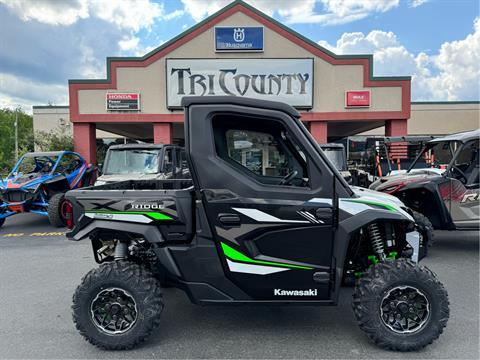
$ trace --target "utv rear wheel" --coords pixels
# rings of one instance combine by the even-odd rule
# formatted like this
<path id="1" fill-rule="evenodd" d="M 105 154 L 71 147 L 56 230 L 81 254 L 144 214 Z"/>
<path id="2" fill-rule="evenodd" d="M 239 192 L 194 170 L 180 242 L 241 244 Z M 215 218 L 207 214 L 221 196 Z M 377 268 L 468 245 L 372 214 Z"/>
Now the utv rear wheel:
<path id="1" fill-rule="evenodd" d="M 140 265 L 125 261 L 116 261 L 102 264 L 99 268 L 91 270 L 82 280 L 73 297 L 73 319 L 76 327 L 82 336 L 93 345 L 109 350 L 120 350 L 131 349 L 145 341 L 159 324 L 162 310 L 164 305 L 161 290 L 159 283 L 149 271 Z"/>
<path id="2" fill-rule="evenodd" d="M 48 216 L 50 224 L 56 227 L 62 227 L 66 226 L 65 201 L 65 196 L 63 193 L 59 193 L 52 196 L 49 201 L 48 208 Z"/>
<path id="3" fill-rule="evenodd" d="M 353 297 L 353 309 L 360 328 L 372 339 L 375 344 L 384 349 L 400 351 L 411 351 L 420 349 L 431 343 L 441 335 L 449 317 L 449 304 L 447 292 L 432 272 L 425 267 L 417 265 L 405 259 L 399 259 L 378 264 L 368 269 L 364 276 L 358 280 Z"/>
<path id="4" fill-rule="evenodd" d="M 433 226 L 429 219 L 424 215 L 418 212 L 413 211 L 413 217 L 420 233 L 420 242 L 419 255 L 419 259 L 422 259 L 428 255 L 428 248 L 433 245 L 433 241 L 434 235 Z"/>

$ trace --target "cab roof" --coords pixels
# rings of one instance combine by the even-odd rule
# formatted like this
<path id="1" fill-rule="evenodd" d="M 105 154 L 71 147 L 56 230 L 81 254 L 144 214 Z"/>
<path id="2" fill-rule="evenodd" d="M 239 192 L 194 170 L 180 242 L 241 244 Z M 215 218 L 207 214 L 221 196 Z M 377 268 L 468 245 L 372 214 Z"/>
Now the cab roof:
<path id="1" fill-rule="evenodd" d="M 480 137 L 480 129 L 475 130 L 466 132 L 452 134 L 444 137 L 437 138 L 429 142 L 430 143 L 434 143 L 448 141 L 458 141 L 464 143 L 471 140 L 479 139 Z"/>
<path id="2" fill-rule="evenodd" d="M 226 104 L 243 106 L 257 108 L 275 110 L 281 111 L 288 114 L 293 117 L 297 118 L 301 117 L 300 113 L 293 107 L 287 104 L 280 102 L 251 98 L 234 96 L 186 96 L 182 98 L 182 106 L 186 107 L 197 104 L 204 105 Z"/>
<path id="3" fill-rule="evenodd" d="M 50 151 L 46 152 L 30 152 L 23 155 L 25 157 L 32 157 L 43 156 L 50 157 L 55 156 L 59 156 L 70 151 Z"/>
<path id="4" fill-rule="evenodd" d="M 168 144 L 156 144 L 146 143 L 144 144 L 126 144 L 112 145 L 108 148 L 114 150 L 131 149 L 161 149 L 165 146 L 170 145 Z"/>

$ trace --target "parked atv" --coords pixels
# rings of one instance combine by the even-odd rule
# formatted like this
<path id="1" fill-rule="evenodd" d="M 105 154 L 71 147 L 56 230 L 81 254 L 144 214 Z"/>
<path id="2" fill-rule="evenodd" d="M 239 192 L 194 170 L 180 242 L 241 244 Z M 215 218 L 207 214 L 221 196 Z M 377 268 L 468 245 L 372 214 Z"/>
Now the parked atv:
<path id="1" fill-rule="evenodd" d="M 66 203 L 64 197 L 66 191 L 84 186 L 92 185 L 96 169 L 87 163 L 79 154 L 68 151 L 58 151 L 56 152 L 36 152 L 28 153 L 21 157 L 5 180 L 0 179 L 0 228 L 4 223 L 6 218 L 22 212 L 30 212 L 48 216 L 50 223 L 57 227 L 66 226 Z"/>
<path id="2" fill-rule="evenodd" d="M 338 305 L 342 280 L 351 273 L 358 278 L 354 292 L 353 307 L 359 326 L 379 347 L 401 351 L 418 350 L 431 343 L 442 333 L 449 316 L 448 294 L 433 272 L 418 264 L 419 238 L 413 218 L 397 199 L 393 201 L 372 194 L 353 191 L 330 162 L 300 120 L 300 115 L 294 108 L 282 103 L 234 97 L 184 97 L 186 152 L 192 180 L 135 180 L 71 191 L 66 194 L 71 204 L 74 226 L 67 236 L 74 240 L 91 239 L 95 261 L 102 264 L 84 277 L 73 297 L 73 319 L 78 330 L 90 343 L 106 349 L 130 349 L 144 341 L 159 325 L 164 304 L 161 283 L 165 281 L 185 291 L 193 303 L 204 305 L 253 304 Z"/>
<path id="3" fill-rule="evenodd" d="M 426 225 L 440 230 L 478 230 L 480 225 L 479 164 L 479 146 L 480 130 L 451 135 L 430 141 L 411 166 L 406 173 L 381 178 L 371 185 L 371 189 L 388 193 L 396 196 L 403 201 L 406 205 L 424 216 L 423 220 Z"/>

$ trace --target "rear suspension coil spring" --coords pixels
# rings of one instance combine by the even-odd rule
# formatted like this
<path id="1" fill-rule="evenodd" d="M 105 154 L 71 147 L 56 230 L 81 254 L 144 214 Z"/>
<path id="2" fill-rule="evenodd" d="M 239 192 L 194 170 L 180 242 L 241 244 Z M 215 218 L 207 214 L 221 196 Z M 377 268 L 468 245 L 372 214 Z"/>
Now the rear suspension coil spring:
<path id="1" fill-rule="evenodd" d="M 384 241 L 380 228 L 377 223 L 372 223 L 374 224 L 369 225 L 367 229 L 368 229 L 368 233 L 370 238 L 373 251 L 377 254 L 380 259 L 384 259 L 385 255 L 384 250 Z"/>

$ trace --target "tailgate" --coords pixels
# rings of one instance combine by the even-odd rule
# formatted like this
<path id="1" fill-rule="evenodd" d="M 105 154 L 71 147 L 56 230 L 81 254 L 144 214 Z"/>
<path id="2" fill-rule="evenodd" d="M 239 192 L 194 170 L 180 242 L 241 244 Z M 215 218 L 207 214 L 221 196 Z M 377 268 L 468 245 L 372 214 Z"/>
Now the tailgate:
<path id="1" fill-rule="evenodd" d="M 116 225 L 126 223 L 157 227 L 165 240 L 185 241 L 190 240 L 193 233 L 193 189 L 171 190 L 97 190 L 93 189 L 75 190 L 67 193 L 66 197 L 73 205 L 74 228 L 66 236 L 80 241 L 76 235 L 83 229 L 87 227 L 98 232 L 107 225 L 109 232 L 114 231 Z M 99 226 L 94 226 L 96 221 Z M 86 237 L 83 233 L 81 238 Z"/>

